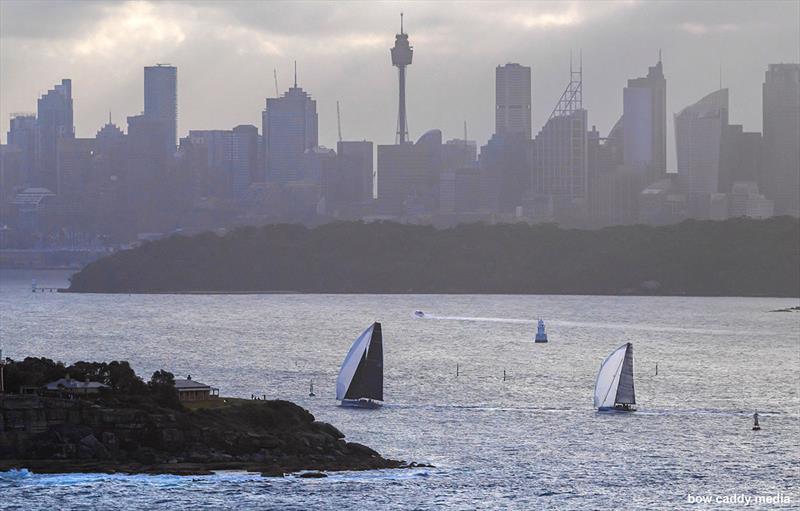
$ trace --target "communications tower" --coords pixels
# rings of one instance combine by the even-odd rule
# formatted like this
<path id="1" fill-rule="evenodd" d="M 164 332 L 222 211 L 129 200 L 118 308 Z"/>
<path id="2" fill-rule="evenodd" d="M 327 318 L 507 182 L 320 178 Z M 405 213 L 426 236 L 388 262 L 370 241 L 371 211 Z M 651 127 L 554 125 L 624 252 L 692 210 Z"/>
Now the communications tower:
<path id="1" fill-rule="evenodd" d="M 403 15 L 401 12 L 401 29 L 399 34 L 396 34 L 395 44 L 391 51 L 392 64 L 398 68 L 399 74 L 399 107 L 397 136 L 396 143 L 403 144 L 408 140 L 408 129 L 406 117 L 405 94 L 405 72 L 406 66 L 412 63 L 413 50 L 409 43 L 408 34 L 404 33 L 403 26 Z"/>

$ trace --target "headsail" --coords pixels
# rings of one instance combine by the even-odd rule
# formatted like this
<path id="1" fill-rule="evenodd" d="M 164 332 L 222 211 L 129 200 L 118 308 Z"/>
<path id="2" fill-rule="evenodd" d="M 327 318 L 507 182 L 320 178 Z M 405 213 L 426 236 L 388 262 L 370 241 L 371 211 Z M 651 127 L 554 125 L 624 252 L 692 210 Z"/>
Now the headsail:
<path id="1" fill-rule="evenodd" d="M 336 395 L 336 400 L 355 399 L 364 398 L 383 401 L 383 361 L 381 324 L 376 322 L 364 331 L 356 340 L 351 347 L 343 363 L 337 380 Z"/>
<path id="2" fill-rule="evenodd" d="M 628 343 L 620 374 L 615 400 L 615 404 L 626 404 L 630 405 L 636 403 L 635 396 L 633 370 L 633 348 L 631 343 Z"/>
<path id="3" fill-rule="evenodd" d="M 632 346 L 629 342 L 614 350 L 602 363 L 597 377 L 594 395 L 594 405 L 598 408 L 613 408 L 617 400 L 621 379 L 625 385 L 622 397 L 628 397 L 627 393 L 629 388 L 630 397 L 633 398 L 633 372 Z M 627 359 L 629 362 L 626 376 L 622 377 L 623 368 L 626 364 Z"/>

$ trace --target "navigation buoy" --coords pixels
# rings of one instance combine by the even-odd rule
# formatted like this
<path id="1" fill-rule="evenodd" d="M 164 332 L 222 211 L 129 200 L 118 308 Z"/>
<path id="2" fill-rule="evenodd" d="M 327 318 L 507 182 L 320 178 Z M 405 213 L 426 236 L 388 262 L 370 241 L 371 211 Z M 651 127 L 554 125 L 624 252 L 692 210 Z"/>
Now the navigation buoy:
<path id="1" fill-rule="evenodd" d="M 658 363 L 656 363 L 655 368 L 655 374 L 657 377 L 658 373 Z"/>
<path id="2" fill-rule="evenodd" d="M 313 385 L 313 380 L 310 381 L 310 386 L 309 397 L 315 397 L 315 395 Z"/>
<path id="3" fill-rule="evenodd" d="M 456 374 L 457 378 L 459 375 L 459 365 L 457 362 Z"/>
<path id="4" fill-rule="evenodd" d="M 757 431 L 761 430 L 761 428 L 759 424 L 759 414 L 756 412 L 753 414 L 754 424 L 752 428 L 753 431 Z"/>
<path id="5" fill-rule="evenodd" d="M 506 381 L 506 371 L 504 368 L 503 373 L 503 381 Z"/>

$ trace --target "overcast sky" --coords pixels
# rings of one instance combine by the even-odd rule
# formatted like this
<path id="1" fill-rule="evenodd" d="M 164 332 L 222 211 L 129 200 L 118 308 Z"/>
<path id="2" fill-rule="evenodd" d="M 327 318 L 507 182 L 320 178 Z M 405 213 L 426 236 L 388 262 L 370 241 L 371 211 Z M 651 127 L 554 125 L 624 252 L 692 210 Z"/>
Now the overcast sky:
<path id="1" fill-rule="evenodd" d="M 744 124 L 746 130 L 761 130 L 761 88 L 767 63 L 800 61 L 800 2 L 794 0 L 771 2 L 720 1 L 496 2 L 212 2 L 52 2 L 0 0 L 0 115 L 4 142 L 10 113 L 36 110 L 36 98 L 63 78 L 73 79 L 74 117 L 78 137 L 91 137 L 106 121 L 110 109 L 114 122 L 125 129 L 125 117 L 143 109 L 143 66 L 166 62 L 178 66 L 179 134 L 184 137 L 189 129 L 229 129 L 240 123 L 259 126 L 266 97 L 275 97 L 273 69 L 277 69 L 280 92 L 291 86 L 292 60 L 297 59 L 299 84 L 317 100 L 321 145 L 336 147 L 336 100 L 341 102 L 343 138 L 393 143 L 397 120 L 397 75 L 388 54 L 399 26 L 399 11 L 405 11 L 405 28 L 415 49 L 407 80 L 408 125 L 414 140 L 428 129 L 441 128 L 446 139 L 463 136 L 463 121 L 468 122 L 469 136 L 483 145 L 494 130 L 494 67 L 513 61 L 532 67 L 534 133 L 545 123 L 568 80 L 570 50 L 583 51 L 584 105 L 604 137 L 622 112 L 622 90 L 628 78 L 645 75 L 661 48 L 666 78 L 670 168 L 674 168 L 671 115 L 718 87 L 722 69 L 722 84 L 731 89 L 731 122 Z"/>

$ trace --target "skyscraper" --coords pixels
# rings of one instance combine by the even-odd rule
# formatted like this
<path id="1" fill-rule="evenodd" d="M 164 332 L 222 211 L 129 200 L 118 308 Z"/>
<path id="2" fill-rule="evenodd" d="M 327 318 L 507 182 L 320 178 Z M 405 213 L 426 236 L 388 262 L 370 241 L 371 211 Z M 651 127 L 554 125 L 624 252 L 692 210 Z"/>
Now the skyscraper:
<path id="1" fill-rule="evenodd" d="M 10 121 L 10 128 L 7 135 L 7 141 L 10 146 L 15 146 L 20 152 L 19 157 L 20 173 L 20 177 L 25 184 L 31 184 L 34 177 L 38 144 L 37 135 L 37 123 L 35 114 L 14 114 Z"/>
<path id="2" fill-rule="evenodd" d="M 728 124 L 728 89 L 720 89 L 706 96 L 696 103 L 685 108 L 674 117 L 676 144 L 678 179 L 682 189 L 687 194 L 691 217 L 707 218 L 710 196 L 718 192 L 720 169 L 722 138 Z"/>
<path id="3" fill-rule="evenodd" d="M 177 68 L 166 64 L 158 64 L 154 66 L 145 66 L 144 71 L 144 115 L 150 119 L 163 122 L 165 126 L 164 137 L 164 143 L 170 153 L 174 152 L 177 141 Z"/>
<path id="4" fill-rule="evenodd" d="M 623 117 L 624 146 L 623 164 L 653 180 L 661 178 L 666 171 L 666 81 L 663 74 L 661 59 L 655 66 L 649 67 L 647 76 L 628 80 L 628 84 L 623 91 Z"/>
<path id="5" fill-rule="evenodd" d="M 71 92 L 71 79 L 63 79 L 60 85 L 57 85 L 40 98 L 37 103 L 37 125 L 38 139 L 37 174 L 34 184 L 47 188 L 57 193 L 58 183 L 57 171 L 58 141 L 62 138 L 74 138 L 73 113 L 73 102 Z"/>
<path id="6" fill-rule="evenodd" d="M 310 95 L 297 85 L 296 72 L 294 85 L 281 98 L 268 98 L 262 116 L 262 126 L 266 156 L 267 180 L 281 184 L 300 179 L 301 160 L 305 150 L 318 146 L 318 117 L 316 109 L 316 102 Z"/>
<path id="7" fill-rule="evenodd" d="M 406 117 L 405 90 L 405 68 L 412 63 L 413 50 L 409 43 L 408 35 L 404 33 L 403 26 L 403 15 L 401 12 L 401 28 L 400 33 L 396 35 L 395 45 L 391 50 L 392 65 L 398 67 L 399 87 L 399 103 L 398 120 L 397 137 L 396 141 L 399 145 L 407 142 L 408 138 L 408 127 Z"/>
<path id="8" fill-rule="evenodd" d="M 337 152 L 343 180 L 345 184 L 342 200 L 351 203 L 364 203 L 372 200 L 374 187 L 373 170 L 373 143 L 369 141 L 338 141 L 337 146 Z"/>
<path id="9" fill-rule="evenodd" d="M 377 151 L 378 172 L 377 187 L 379 206 L 383 213 L 393 215 L 414 215 L 436 211 L 438 204 L 438 189 L 439 175 L 442 165 L 442 135 L 440 130 L 434 129 L 425 133 L 414 143 L 390 145 L 379 145 Z"/>
<path id="10" fill-rule="evenodd" d="M 252 125 L 238 125 L 232 129 L 232 148 L 231 185 L 233 196 L 239 199 L 244 197 L 251 183 L 257 181 L 259 174 L 258 162 L 259 140 L 257 127 Z"/>
<path id="11" fill-rule="evenodd" d="M 765 196 L 774 200 L 776 214 L 788 214 L 800 217 L 800 145 L 798 141 L 800 137 L 800 64 L 770 64 L 766 72 L 763 87 L 763 133 L 765 169 L 763 184 Z"/>
<path id="12" fill-rule="evenodd" d="M 531 209 L 537 210 L 536 216 L 551 216 L 569 221 L 586 215 L 588 204 L 587 112 L 582 106 L 582 64 L 578 70 L 574 70 L 571 62 L 570 69 L 571 79 L 545 125 L 537 135 L 532 146 L 531 191 L 534 204 Z"/>
<path id="13" fill-rule="evenodd" d="M 509 63 L 503 66 L 496 66 L 496 122 L 495 133 L 499 135 L 520 134 L 527 140 L 531 139 L 532 131 L 531 125 L 532 121 L 531 92 L 531 68 L 515 63 Z"/>

